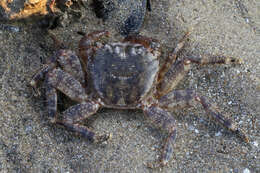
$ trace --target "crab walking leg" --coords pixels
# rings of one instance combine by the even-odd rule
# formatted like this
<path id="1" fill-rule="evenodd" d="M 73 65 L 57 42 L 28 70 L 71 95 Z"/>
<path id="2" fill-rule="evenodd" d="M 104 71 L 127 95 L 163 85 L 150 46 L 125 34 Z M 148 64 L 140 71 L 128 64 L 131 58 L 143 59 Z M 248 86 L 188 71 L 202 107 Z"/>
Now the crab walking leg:
<path id="1" fill-rule="evenodd" d="M 42 67 L 34 74 L 30 83 L 30 84 L 36 91 L 36 86 L 38 82 L 44 78 L 46 74 L 57 66 L 57 56 L 58 58 L 57 54 L 59 54 L 59 51 L 56 51 L 54 56 L 51 57 L 47 62 L 47 63 L 42 66 L 44 67 Z M 60 48 L 62 48 L 62 43 L 57 39 L 56 38 L 51 32 L 48 32 L 48 33 L 53 40 L 55 44 L 55 47 Z M 54 1 L 55 3 L 55 0 Z"/>
<path id="2" fill-rule="evenodd" d="M 45 74 L 47 74 L 50 70 L 54 69 L 57 65 L 57 56 L 58 58 L 60 53 L 63 49 L 65 52 L 65 47 L 52 33 L 48 31 L 49 36 L 50 36 L 54 43 L 54 47 L 55 45 L 56 49 L 60 49 L 60 51 L 57 51 L 55 52 L 54 56 L 51 57 L 44 66 L 37 71 L 33 76 L 31 81 L 30 84 L 35 90 L 36 88 L 37 82 L 44 78 Z M 52 3 L 56 1 L 54 0 L 52 0 Z"/>
<path id="3" fill-rule="evenodd" d="M 194 57 L 190 56 L 188 59 L 193 63 L 200 64 L 200 65 L 217 64 L 241 64 L 243 62 L 241 58 L 227 57 L 228 56 L 218 55 L 203 55 L 199 57 Z"/>
<path id="4" fill-rule="evenodd" d="M 45 82 L 45 88 L 46 86 L 45 91 L 47 107 L 48 114 L 51 119 L 52 122 L 55 121 L 57 113 L 57 93 L 56 89 L 49 84 L 48 83 L 47 79 Z"/>
<path id="5" fill-rule="evenodd" d="M 191 60 L 184 60 L 178 61 L 174 63 L 171 67 L 165 74 L 163 79 L 159 82 L 157 86 L 157 90 L 156 97 L 159 98 L 164 95 L 166 94 L 175 88 L 179 82 L 180 82 L 190 69 L 191 68 L 190 61 Z"/>
<path id="6" fill-rule="evenodd" d="M 54 42 L 54 44 L 56 48 L 58 51 L 56 51 L 55 56 L 56 56 L 55 61 L 57 63 L 61 66 L 63 70 L 71 74 L 75 79 L 79 81 L 83 84 L 85 82 L 84 80 L 84 76 L 80 61 L 75 52 L 70 50 L 66 48 L 63 43 L 56 38 L 54 34 L 49 31 L 48 33 Z"/>
<path id="7" fill-rule="evenodd" d="M 101 42 L 98 46 L 97 42 L 101 37 L 105 36 L 109 36 L 109 32 L 107 31 L 95 31 L 89 34 L 85 34 L 83 38 L 80 40 L 79 45 L 79 55 L 81 58 L 84 64 L 87 65 L 87 61 L 89 57 L 93 55 L 93 53 L 95 53 L 96 48 L 101 45 Z"/>
<path id="8" fill-rule="evenodd" d="M 159 78 L 159 82 L 164 79 L 165 74 L 167 73 L 172 66 L 173 64 L 176 60 L 179 54 L 183 49 L 188 37 L 190 33 L 188 32 L 187 32 L 182 39 L 177 45 L 175 49 L 171 52 L 162 68 L 161 69 L 159 73 L 158 80 Z"/>
<path id="9" fill-rule="evenodd" d="M 159 83 L 157 86 L 157 92 L 156 97 L 159 98 L 164 95 L 173 90 L 190 69 L 191 67 L 190 63 L 194 63 L 202 65 L 211 64 L 241 64 L 243 60 L 239 59 L 230 57 L 208 55 L 210 56 L 204 56 L 200 58 L 198 58 L 191 57 L 184 59 L 185 60 L 175 62 L 165 74 L 163 74 L 164 72 L 163 73 L 164 70 L 161 71 L 159 75 Z M 167 69 L 166 66 L 165 69 Z"/>
<path id="10" fill-rule="evenodd" d="M 87 34 L 82 38 L 79 44 L 79 46 L 80 44 L 82 48 L 89 48 L 89 46 L 91 46 L 98 40 L 102 37 L 104 36 L 108 36 L 109 34 L 109 32 L 107 31 L 94 31 L 94 32 Z"/>
<path id="11" fill-rule="evenodd" d="M 34 74 L 30 83 L 30 84 L 36 91 L 37 83 L 44 78 L 47 73 L 56 67 L 56 59 L 55 57 L 57 56 L 53 56 L 47 63 L 42 66 L 44 67 L 42 67 Z"/>
<path id="12" fill-rule="evenodd" d="M 88 98 L 83 87 L 81 86 L 80 82 L 73 78 L 73 76 L 63 71 L 59 68 L 56 68 L 51 71 L 46 75 L 47 79 L 47 85 L 49 85 L 55 88 L 60 91 L 66 95 L 71 99 L 79 102 L 86 101 Z"/>
<path id="13" fill-rule="evenodd" d="M 82 84 L 84 84 L 85 80 L 84 79 L 84 75 L 82 67 L 79 59 L 76 55 L 76 53 L 70 50 L 66 49 L 62 49 L 57 52 L 57 61 L 61 67 L 64 71 L 70 74 L 77 80 Z"/>
<path id="14" fill-rule="evenodd" d="M 34 74 L 30 83 L 30 85 L 34 88 L 36 88 L 37 82 L 43 79 L 46 74 L 57 66 L 57 63 L 67 72 L 71 74 L 74 78 L 80 81 L 80 83 L 84 83 L 84 74 L 81 66 L 80 61 L 76 55 L 77 54 L 73 52 L 70 50 L 62 49 L 58 51 L 57 51 L 53 57 L 39 70 Z"/>
<path id="15" fill-rule="evenodd" d="M 247 143 L 249 142 L 249 140 L 245 133 L 241 130 L 229 119 L 224 115 L 219 112 L 217 107 L 212 105 L 205 97 L 198 95 L 195 91 L 191 90 L 175 90 L 160 98 L 158 103 L 161 108 L 168 110 L 173 110 L 179 107 L 193 106 L 194 107 L 196 106 L 198 102 L 202 104 L 202 105 L 209 117 L 215 120 L 223 126 L 238 135 L 241 139 Z"/>
<path id="16" fill-rule="evenodd" d="M 150 106 L 152 107 L 146 107 L 143 109 L 145 114 L 150 121 L 158 127 L 162 129 L 162 130 L 166 130 L 168 132 L 168 136 L 165 141 L 164 144 L 159 162 L 151 163 L 153 164 L 148 164 L 148 167 L 154 168 L 163 166 L 167 164 L 172 157 L 173 150 L 174 146 L 174 142 L 176 137 L 176 133 L 175 120 L 170 113 L 165 111 L 162 109 L 158 107 Z"/>
<path id="17" fill-rule="evenodd" d="M 109 134 L 100 135 L 94 132 L 85 126 L 80 124 L 80 120 L 81 121 L 87 118 L 88 118 L 97 112 L 97 111 L 100 107 L 100 105 L 96 103 L 92 102 L 88 101 L 90 102 L 87 102 L 75 105 L 71 107 L 62 113 L 64 118 L 61 120 L 56 119 L 56 123 L 60 124 L 64 126 L 69 130 L 75 132 L 93 142 L 103 142 L 107 140 L 112 136 Z"/>

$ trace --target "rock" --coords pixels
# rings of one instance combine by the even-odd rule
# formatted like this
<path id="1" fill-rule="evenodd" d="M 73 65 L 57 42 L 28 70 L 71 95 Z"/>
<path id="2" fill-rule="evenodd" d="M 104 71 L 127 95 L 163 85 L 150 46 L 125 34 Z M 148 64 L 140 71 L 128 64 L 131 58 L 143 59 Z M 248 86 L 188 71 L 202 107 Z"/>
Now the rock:
<path id="1" fill-rule="evenodd" d="M 1 0 L 0 3 L 0 12 L 0 20 L 17 20 L 27 18 L 33 16 L 43 16 L 49 14 L 47 6 L 48 4 L 48 0 Z"/>
<path id="2" fill-rule="evenodd" d="M 137 0 L 133 1 L 121 0 L 94 0 L 93 2 L 94 10 L 97 16 L 112 25 L 121 35 L 126 36 L 133 34 L 137 34 L 139 31 L 143 23 L 146 12 L 146 9 L 150 10 L 150 5 L 149 0 Z"/>

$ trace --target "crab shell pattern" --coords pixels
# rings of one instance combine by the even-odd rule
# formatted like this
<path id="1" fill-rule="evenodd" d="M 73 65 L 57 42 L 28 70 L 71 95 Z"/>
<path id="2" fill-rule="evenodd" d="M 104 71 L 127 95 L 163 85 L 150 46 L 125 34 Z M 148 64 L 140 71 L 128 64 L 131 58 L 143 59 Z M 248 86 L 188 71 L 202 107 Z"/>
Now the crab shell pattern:
<path id="1" fill-rule="evenodd" d="M 161 67 L 159 66 L 160 48 L 160 44 L 154 39 L 142 36 L 130 36 L 126 38 L 121 42 L 103 44 L 98 40 L 103 36 L 107 36 L 110 34 L 106 31 L 97 31 L 84 35 L 79 44 L 79 57 L 73 51 L 66 49 L 62 49 L 58 50 L 48 63 L 43 66 L 33 77 L 31 84 L 35 88 L 38 81 L 44 78 L 45 82 L 48 115 L 52 118 L 52 122 L 65 126 L 66 128 L 83 136 L 94 142 L 103 142 L 108 140 L 112 136 L 109 134 L 100 134 L 90 129 L 83 124 L 84 120 L 96 113 L 101 107 L 105 107 L 119 109 L 142 109 L 147 119 L 168 133 L 162 149 L 160 160 L 146 165 L 153 168 L 163 166 L 167 164 L 171 158 L 174 150 L 174 142 L 176 138 L 176 129 L 175 120 L 170 112 L 176 108 L 180 108 L 194 106 L 201 104 L 208 116 L 236 134 L 246 142 L 250 141 L 242 130 L 241 130 L 224 115 L 204 97 L 193 90 L 174 90 L 179 82 L 189 70 L 192 63 L 203 65 L 206 64 L 224 64 L 241 63 L 240 59 L 222 56 L 205 56 L 198 58 L 185 58 L 178 61 L 177 56 L 184 46 L 188 33 L 184 37 L 177 45 L 175 49 L 170 53 L 168 59 Z M 78 104 L 72 106 L 62 113 L 62 119 L 58 118 L 57 103 L 57 92 L 62 92 L 72 100 L 76 101 Z"/>

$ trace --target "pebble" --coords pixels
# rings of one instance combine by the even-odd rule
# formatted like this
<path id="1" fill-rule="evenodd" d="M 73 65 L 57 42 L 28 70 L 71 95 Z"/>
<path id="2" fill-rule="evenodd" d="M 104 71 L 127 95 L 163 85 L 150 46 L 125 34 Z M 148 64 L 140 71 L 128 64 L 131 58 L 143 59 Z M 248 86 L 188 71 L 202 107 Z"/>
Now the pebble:
<path id="1" fill-rule="evenodd" d="M 30 126 L 26 126 L 25 131 L 26 133 L 30 133 L 32 131 L 32 127 Z"/>
<path id="2" fill-rule="evenodd" d="M 254 141 L 253 144 L 255 147 L 258 147 L 258 141 Z"/>
<path id="3" fill-rule="evenodd" d="M 193 131 L 198 134 L 199 132 L 200 131 L 193 126 L 189 126 L 188 129 L 192 131 Z"/>
<path id="4" fill-rule="evenodd" d="M 192 131 L 195 129 L 194 126 L 189 126 L 188 129 Z"/>
<path id="5" fill-rule="evenodd" d="M 250 170 L 247 168 L 243 170 L 243 173 L 250 173 Z"/>
<path id="6" fill-rule="evenodd" d="M 121 0 L 95 0 L 93 4 L 94 10 L 97 16 L 97 17 L 101 18 L 108 23 L 109 23 L 115 27 L 115 28 L 121 35 L 126 36 L 133 34 L 138 34 L 142 26 L 146 12 L 147 8 L 150 12 L 151 9 L 147 6 L 148 1 L 146 0 L 137 0 L 133 1 Z"/>
<path id="7" fill-rule="evenodd" d="M 199 132 L 199 130 L 198 129 L 193 130 L 196 131 L 194 132 L 198 134 Z"/>
<path id="8" fill-rule="evenodd" d="M 0 24 L 0 30 L 7 31 L 11 32 L 16 33 L 20 31 L 20 28 L 16 26 L 8 25 Z"/>
<path id="9" fill-rule="evenodd" d="M 219 131 L 220 132 L 215 133 L 216 138 L 217 137 L 222 135 L 223 134 Z"/>

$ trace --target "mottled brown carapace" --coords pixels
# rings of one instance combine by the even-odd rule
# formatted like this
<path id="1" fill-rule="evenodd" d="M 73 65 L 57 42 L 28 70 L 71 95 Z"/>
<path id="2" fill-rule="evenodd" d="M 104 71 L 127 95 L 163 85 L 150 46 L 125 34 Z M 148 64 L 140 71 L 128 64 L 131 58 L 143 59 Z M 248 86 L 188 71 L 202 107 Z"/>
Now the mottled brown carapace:
<path id="1" fill-rule="evenodd" d="M 40 79 L 44 78 L 45 82 L 47 105 L 47 110 L 53 122 L 63 125 L 68 129 L 77 133 L 95 142 L 104 142 L 110 138 L 111 134 L 98 134 L 84 125 L 83 121 L 96 113 L 98 109 L 105 107 L 119 109 L 141 109 L 147 118 L 158 127 L 167 132 L 168 136 L 164 143 L 160 159 L 161 160 L 147 165 L 152 168 L 166 165 L 172 157 L 174 150 L 174 142 L 177 132 L 174 118 L 171 114 L 172 110 L 201 104 L 208 116 L 236 134 L 247 143 L 248 139 L 244 132 L 237 128 L 234 123 L 224 115 L 204 97 L 193 90 L 175 90 L 176 86 L 189 70 L 192 63 L 201 64 L 221 64 L 240 63 L 238 59 L 221 56 L 204 56 L 201 58 L 185 58 L 180 60 L 176 57 L 183 48 L 188 34 L 179 42 L 174 50 L 169 56 L 167 62 L 160 67 L 159 65 L 160 51 L 160 45 L 156 40 L 141 36 L 127 38 L 121 42 L 111 43 L 106 44 L 99 42 L 100 37 L 109 35 L 108 31 L 94 31 L 96 32 L 84 35 L 79 44 L 79 58 L 74 51 L 66 49 L 59 49 L 47 64 L 34 75 L 31 84 L 34 88 Z M 62 119 L 58 118 L 57 101 L 57 92 L 62 92 L 70 98 L 79 103 L 62 112 Z M 54 41 L 58 43 L 56 39 L 53 36 Z"/>

